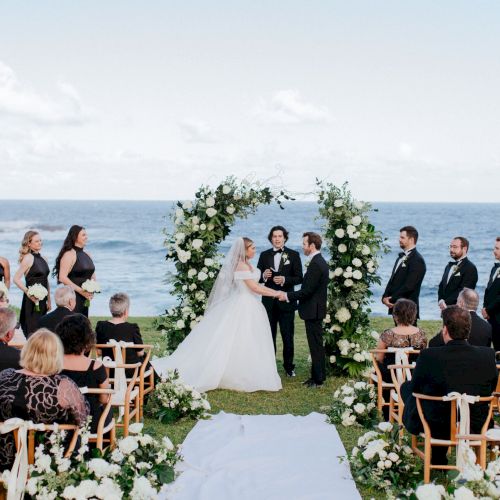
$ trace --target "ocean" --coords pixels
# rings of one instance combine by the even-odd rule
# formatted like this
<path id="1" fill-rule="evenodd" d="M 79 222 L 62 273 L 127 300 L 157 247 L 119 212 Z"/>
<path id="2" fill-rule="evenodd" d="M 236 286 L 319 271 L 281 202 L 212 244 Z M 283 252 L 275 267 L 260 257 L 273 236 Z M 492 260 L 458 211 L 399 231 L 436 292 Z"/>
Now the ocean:
<path id="1" fill-rule="evenodd" d="M 0 255 L 10 260 L 12 277 L 17 268 L 18 249 L 24 232 L 33 228 L 40 231 L 44 244 L 42 254 L 48 259 L 51 269 L 69 227 L 75 223 L 87 228 L 89 238 L 87 249 L 94 259 L 97 278 L 102 287 L 102 292 L 92 301 L 91 315 L 109 315 L 107 303 L 111 294 L 121 291 L 126 292 L 131 296 L 131 315 L 142 316 L 158 315 L 175 303 L 166 281 L 168 274 L 174 271 L 173 266 L 165 261 L 164 228 L 171 228 L 171 222 L 168 216 L 172 209 L 173 201 L 20 201 L 0 200 Z M 451 238 L 458 235 L 467 237 L 471 243 L 469 256 L 479 269 L 478 291 L 482 297 L 493 261 L 492 250 L 495 238 L 500 234 L 497 222 L 500 218 L 500 204 L 382 203 L 375 202 L 371 219 L 375 226 L 382 232 L 391 248 L 391 252 L 383 256 L 379 271 L 384 286 L 374 287 L 373 314 L 386 314 L 386 309 L 380 302 L 382 291 L 389 277 L 397 254 L 400 250 L 398 244 L 399 228 L 405 225 L 414 225 L 420 233 L 418 248 L 426 260 L 427 270 L 420 297 L 422 319 L 435 319 L 439 317 L 437 302 L 437 289 L 446 263 L 450 260 L 448 249 Z M 284 211 L 275 205 L 261 207 L 257 213 L 244 220 L 238 220 L 228 238 L 221 246 L 221 251 L 226 253 L 235 236 L 248 236 L 256 242 L 258 252 L 268 248 L 267 235 L 270 227 L 277 224 L 285 226 L 290 232 L 289 246 L 300 251 L 302 232 L 307 230 L 320 231 L 316 202 L 294 202 L 286 203 Z M 11 285 L 11 303 L 20 307 L 22 295 L 16 286 Z M 53 279 L 50 286 L 55 288 L 56 284 Z"/>

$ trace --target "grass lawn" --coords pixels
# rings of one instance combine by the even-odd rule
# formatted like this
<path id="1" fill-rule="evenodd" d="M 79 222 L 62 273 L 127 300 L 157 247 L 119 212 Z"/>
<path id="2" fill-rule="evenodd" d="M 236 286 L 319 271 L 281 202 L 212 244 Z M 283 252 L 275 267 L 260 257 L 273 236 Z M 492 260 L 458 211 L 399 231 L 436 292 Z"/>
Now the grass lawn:
<path id="1" fill-rule="evenodd" d="M 330 404 L 333 391 L 344 383 L 348 379 L 340 377 L 329 377 L 324 386 L 318 389 L 307 389 L 301 383 L 309 377 L 309 366 L 307 360 L 309 355 L 303 322 L 296 318 L 295 347 L 296 378 L 286 378 L 281 361 L 281 343 L 278 344 L 278 366 L 284 389 L 276 393 L 265 392 L 243 393 L 225 390 L 209 391 L 208 397 L 213 413 L 222 412 L 240 414 L 281 414 L 306 415 L 312 412 L 319 412 L 322 406 Z M 166 425 L 145 417 L 145 431 L 153 435 L 160 436 L 167 435 L 175 443 L 182 443 L 188 433 L 197 422 L 190 420 L 183 420 L 174 424 Z M 158 344 L 162 342 L 161 336 L 152 328 L 153 318 L 149 317 L 135 317 L 128 320 L 139 324 L 143 338 L 145 343 Z M 339 426 L 338 431 L 346 449 L 351 450 L 356 443 L 358 438 L 364 431 L 354 427 L 346 428 Z M 372 317 L 372 328 L 379 332 L 393 325 L 391 317 Z M 439 330 L 440 321 L 420 321 L 419 326 L 425 330 L 430 338 Z M 363 498 L 384 498 L 380 495 L 357 484 Z M 101 318 L 93 317 L 92 321 L 94 325 Z"/>

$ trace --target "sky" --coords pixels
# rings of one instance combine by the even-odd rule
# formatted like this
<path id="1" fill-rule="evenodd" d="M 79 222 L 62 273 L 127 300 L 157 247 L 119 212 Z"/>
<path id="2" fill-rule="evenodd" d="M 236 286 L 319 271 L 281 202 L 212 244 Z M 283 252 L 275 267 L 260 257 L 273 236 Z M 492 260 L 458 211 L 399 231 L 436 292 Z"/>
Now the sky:
<path id="1" fill-rule="evenodd" d="M 0 176 L 2 199 L 123 199 L 154 200 L 191 198 L 201 184 L 215 185 L 228 175 L 252 179 L 291 191 L 299 199 L 312 199 L 316 178 L 340 184 L 348 180 L 355 197 L 372 201 L 499 202 L 500 172 L 500 2 L 493 1 L 356 1 L 315 0 L 259 1 L 116 1 L 0 0 Z"/>

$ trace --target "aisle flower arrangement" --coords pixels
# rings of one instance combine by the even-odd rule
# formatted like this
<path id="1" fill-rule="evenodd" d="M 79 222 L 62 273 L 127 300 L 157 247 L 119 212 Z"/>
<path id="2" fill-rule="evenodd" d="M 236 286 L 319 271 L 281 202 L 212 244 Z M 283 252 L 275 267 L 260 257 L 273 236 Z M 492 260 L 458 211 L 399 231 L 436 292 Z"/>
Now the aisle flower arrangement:
<path id="1" fill-rule="evenodd" d="M 371 427 L 378 421 L 378 413 L 376 403 L 376 393 L 373 385 L 363 381 L 353 381 L 351 380 L 335 391 L 333 395 L 333 401 L 327 412 L 329 422 L 336 425 L 340 424 L 346 427 L 354 425 L 365 427 Z"/>
<path id="2" fill-rule="evenodd" d="M 318 199 L 320 216 L 323 222 L 323 232 L 329 255 L 330 278 L 328 288 L 327 315 L 324 322 L 325 345 L 330 366 L 335 373 L 357 376 L 367 368 L 370 360 L 369 350 L 375 346 L 375 338 L 369 327 L 370 302 L 372 293 L 369 288 L 373 285 L 382 283 L 377 272 L 380 253 L 387 251 L 383 238 L 370 221 L 369 215 L 372 210 L 371 204 L 355 200 L 345 184 L 341 187 L 318 181 L 319 195 Z"/>
<path id="3" fill-rule="evenodd" d="M 407 495 L 421 479 L 421 461 L 417 459 L 409 446 L 399 444 L 399 428 L 388 422 L 380 422 L 375 430 L 367 432 L 358 439 L 357 446 L 343 459 L 349 462 L 353 478 L 358 482 L 369 488 L 383 490 L 387 498 L 396 498 L 396 496 Z"/>
<path id="4" fill-rule="evenodd" d="M 155 386 L 155 391 L 151 393 L 147 406 L 147 412 L 152 416 L 156 418 L 163 423 L 171 423 L 185 417 L 197 420 L 205 418 L 210 418 L 208 412 L 211 408 L 205 393 L 201 393 L 189 385 L 183 383 L 177 370 L 168 371 L 168 376 L 164 378 Z"/>
<path id="5" fill-rule="evenodd" d="M 168 280 L 171 288 L 171 293 L 177 297 L 177 305 L 169 310 L 155 324 L 166 338 L 166 354 L 171 353 L 202 318 L 208 298 L 219 269 L 221 256 L 218 252 L 218 245 L 229 235 L 232 226 L 237 218 L 245 218 L 263 204 L 268 204 L 275 200 L 280 204 L 283 199 L 290 199 L 283 191 L 276 194 L 268 187 L 255 182 L 239 181 L 233 177 L 229 177 L 216 187 L 203 186 L 196 192 L 194 201 L 178 201 L 172 214 L 173 228 L 167 231 L 165 243 L 167 250 L 166 259 L 174 264 L 175 272 L 170 275 Z"/>
<path id="6" fill-rule="evenodd" d="M 115 450 L 107 450 L 99 457 L 88 460 L 88 426 L 81 434 L 81 443 L 77 453 L 70 458 L 64 458 L 64 432 L 55 432 L 51 434 L 48 448 L 41 444 L 37 447 L 35 454 L 35 463 L 30 468 L 30 478 L 27 483 L 26 490 L 32 497 L 45 500 L 60 498 L 68 499 L 139 500 L 155 500 L 162 486 L 173 481 L 175 476 L 174 469 L 177 462 L 182 459 L 178 449 L 165 436 L 161 442 L 146 434 L 142 434 L 142 424 L 133 424 L 130 428 L 130 436 L 118 440 Z"/>

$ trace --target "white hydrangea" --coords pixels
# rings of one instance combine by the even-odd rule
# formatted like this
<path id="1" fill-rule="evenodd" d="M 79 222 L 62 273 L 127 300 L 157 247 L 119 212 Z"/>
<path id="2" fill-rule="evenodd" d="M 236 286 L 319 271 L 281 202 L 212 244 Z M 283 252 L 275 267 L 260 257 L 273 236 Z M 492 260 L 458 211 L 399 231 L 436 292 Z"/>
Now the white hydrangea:
<path id="1" fill-rule="evenodd" d="M 352 225 L 357 226 L 360 224 L 361 224 L 362 219 L 361 218 L 358 214 L 351 219 L 351 221 Z"/>
<path id="2" fill-rule="evenodd" d="M 362 261 L 358 258 L 354 258 L 352 262 L 352 264 L 356 267 L 361 267 L 362 265 Z"/>
<path id="3" fill-rule="evenodd" d="M 206 213 L 208 217 L 212 217 L 216 215 L 217 214 L 217 210 L 211 207 L 209 208 L 207 208 Z"/>
<path id="4" fill-rule="evenodd" d="M 176 327 L 180 329 L 184 328 L 185 327 L 185 323 L 184 320 L 180 319 L 176 322 Z"/>
<path id="5" fill-rule="evenodd" d="M 226 212 L 231 215 L 234 214 L 235 210 L 235 207 L 232 205 L 231 205 L 226 208 Z"/>
<path id="6" fill-rule="evenodd" d="M 357 270 L 353 271 L 352 277 L 357 280 L 361 280 L 363 276 L 361 271 L 360 270 Z"/>
<path id="7" fill-rule="evenodd" d="M 343 398 L 342 402 L 347 406 L 352 406 L 353 402 L 354 404 L 355 397 L 351 396 L 347 396 Z"/>
<path id="8" fill-rule="evenodd" d="M 470 489 L 465 486 L 461 486 L 461 487 L 456 490 L 455 490 L 453 499 L 457 500 L 473 500 L 477 498 L 474 493 Z"/>
<path id="9" fill-rule="evenodd" d="M 366 256 L 370 254 L 371 252 L 370 247 L 366 245 L 363 245 L 361 249 L 361 251 L 362 255 Z"/>
<path id="10" fill-rule="evenodd" d="M 211 258 L 205 258 L 204 261 L 204 265 L 209 267 L 213 265 L 214 264 L 214 260 Z"/>
<path id="11" fill-rule="evenodd" d="M 199 250 L 203 245 L 203 240 L 199 239 L 194 239 L 192 242 L 192 246 L 195 250 Z"/>
<path id="12" fill-rule="evenodd" d="M 337 276 L 337 277 L 342 275 L 343 273 L 343 269 L 341 267 L 337 267 L 334 271 L 334 275 Z"/>
<path id="13" fill-rule="evenodd" d="M 348 309 L 344 307 L 342 307 L 335 313 L 335 317 L 340 323 L 344 323 L 348 321 L 351 317 L 351 315 Z"/>
<path id="14" fill-rule="evenodd" d="M 346 230 L 349 235 L 356 232 L 356 228 L 352 224 L 348 224 L 350 225 L 347 225 Z"/>
<path id="15" fill-rule="evenodd" d="M 197 274 L 197 270 L 193 268 L 190 268 L 188 271 L 188 278 L 192 278 L 193 277 Z"/>
<path id="16" fill-rule="evenodd" d="M 197 277 L 199 281 L 205 281 L 208 277 L 207 273 L 200 271 Z"/>
<path id="17" fill-rule="evenodd" d="M 339 208 L 339 207 L 343 206 L 344 203 L 342 199 L 336 199 L 334 202 L 334 207 Z"/>
<path id="18" fill-rule="evenodd" d="M 364 447 L 368 442 L 372 440 L 378 436 L 378 433 L 374 431 L 368 431 L 368 432 L 359 437 L 357 443 L 358 447 Z"/>
<path id="19" fill-rule="evenodd" d="M 444 486 L 440 485 L 437 485 L 433 483 L 428 483 L 430 484 L 425 484 L 421 485 L 416 489 L 415 494 L 418 500 L 441 500 L 441 498 L 445 497 L 446 492 Z"/>
<path id="20" fill-rule="evenodd" d="M 343 426 L 348 427 L 352 425 L 356 422 L 356 417 L 354 414 L 352 415 L 347 416 L 341 420 L 343 421 L 341 422 Z"/>
<path id="21" fill-rule="evenodd" d="M 215 204 L 215 199 L 211 196 L 210 196 L 206 198 L 205 203 L 207 207 L 213 207 Z"/>
<path id="22" fill-rule="evenodd" d="M 100 483 L 95 493 L 96 497 L 102 500 L 121 500 L 124 496 L 122 491 L 118 484 L 115 483 L 112 479 L 108 478 L 103 478 Z"/>
<path id="23" fill-rule="evenodd" d="M 380 458 L 383 451 L 385 452 L 384 448 L 388 446 L 388 443 L 382 439 L 378 439 L 368 442 L 365 449 L 362 454 L 365 460 L 370 460 L 374 458 L 378 454 Z"/>
<path id="24" fill-rule="evenodd" d="M 138 448 L 138 442 L 136 438 L 131 436 L 127 436 L 119 441 L 119 446 L 118 446 L 121 452 L 125 455 L 129 455 Z"/>
<path id="25" fill-rule="evenodd" d="M 227 194 L 226 195 L 230 193 L 231 191 L 231 187 L 228 185 L 224 185 L 222 189 L 223 194 Z"/>
<path id="26" fill-rule="evenodd" d="M 359 381 L 354 384 L 354 388 L 357 390 L 365 389 L 367 385 L 367 383 L 363 381 Z"/>
<path id="27" fill-rule="evenodd" d="M 180 249 L 177 252 L 178 258 L 181 263 L 185 263 L 190 260 L 191 256 L 191 252 L 189 251 L 184 251 Z"/>
<path id="28" fill-rule="evenodd" d="M 130 493 L 130 497 L 136 500 L 154 500 L 158 497 L 157 491 L 153 488 L 151 484 L 147 478 L 143 476 L 139 476 L 134 479 L 133 489 Z"/>
<path id="29" fill-rule="evenodd" d="M 119 474 L 121 470 L 119 465 L 110 463 L 103 459 L 99 458 L 93 458 L 88 462 L 88 466 L 89 470 L 95 474 L 98 478 L 102 478 Z"/>
<path id="30" fill-rule="evenodd" d="M 335 236 L 338 238 L 343 238 L 345 236 L 345 232 L 344 229 L 340 228 L 339 228 L 335 230 Z"/>
<path id="31" fill-rule="evenodd" d="M 144 425 L 143 423 L 137 422 L 135 423 L 134 423 L 129 426 L 129 433 L 132 434 L 138 434 L 142 433 L 142 432 Z"/>
<path id="32" fill-rule="evenodd" d="M 358 309 L 359 305 L 359 303 L 355 301 L 350 301 L 350 305 L 351 309 L 355 310 Z"/>
<path id="33" fill-rule="evenodd" d="M 338 245 L 338 251 L 341 253 L 345 253 L 347 251 L 347 247 L 344 243 Z"/>
<path id="34" fill-rule="evenodd" d="M 383 432 L 388 432 L 392 430 L 393 428 L 393 424 L 389 422 L 380 422 L 378 425 L 378 429 Z"/>
<path id="35" fill-rule="evenodd" d="M 365 412 L 366 408 L 366 406 L 362 403 L 356 403 L 353 408 L 355 412 L 359 414 L 363 414 Z"/>
<path id="36" fill-rule="evenodd" d="M 174 236 L 177 242 L 181 242 L 184 241 L 185 237 L 186 237 L 185 233 L 181 232 L 177 232 Z"/>
<path id="37" fill-rule="evenodd" d="M 351 287 L 355 284 L 354 283 L 351 279 L 346 279 L 344 282 L 344 286 L 349 287 Z"/>

